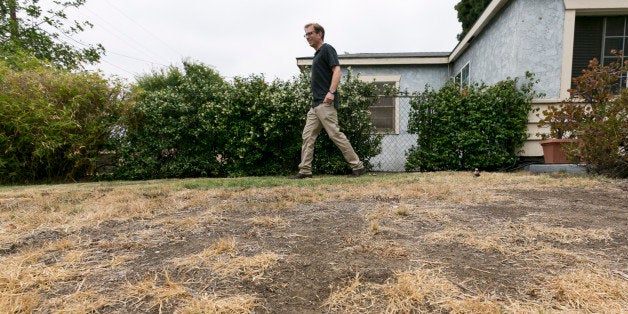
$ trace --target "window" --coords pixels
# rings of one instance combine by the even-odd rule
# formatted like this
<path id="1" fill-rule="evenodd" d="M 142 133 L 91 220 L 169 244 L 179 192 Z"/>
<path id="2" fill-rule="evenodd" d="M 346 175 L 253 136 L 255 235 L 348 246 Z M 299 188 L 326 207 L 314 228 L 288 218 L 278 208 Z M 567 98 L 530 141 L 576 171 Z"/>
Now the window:
<path id="1" fill-rule="evenodd" d="M 376 102 L 370 106 L 371 117 L 373 125 L 377 128 L 378 133 L 387 134 L 399 134 L 398 103 L 398 98 L 395 96 L 380 96 Z M 382 95 L 383 95 L 387 87 L 398 87 L 400 76 L 382 76 L 374 77 L 362 76 L 361 79 L 368 82 L 374 82 L 379 89 Z"/>
<path id="2" fill-rule="evenodd" d="M 459 88 L 462 90 L 465 86 L 469 86 L 470 85 L 469 64 L 468 62 L 455 77 L 455 82 L 459 84 Z"/>
<path id="3" fill-rule="evenodd" d="M 572 78 L 582 75 L 582 70 L 587 68 L 589 61 L 594 58 L 598 59 L 601 63 L 606 65 L 616 60 L 616 56 L 611 55 L 612 50 L 622 51 L 627 52 L 628 44 L 628 16 L 576 16 L 574 39 L 574 50 L 572 66 Z M 620 86 L 624 87 L 628 86 L 628 80 L 625 72 L 620 79 Z"/>
<path id="4" fill-rule="evenodd" d="M 603 55 L 602 64 L 607 65 L 617 60 L 617 56 L 611 54 L 612 49 L 613 50 L 626 52 L 626 41 L 628 38 L 626 21 L 628 18 L 627 16 L 620 16 L 616 17 L 606 17 L 604 20 L 604 28 Z M 622 73 L 619 86 L 626 87 L 627 80 L 626 79 L 626 73 Z M 623 56 L 621 62 L 623 65 Z"/>

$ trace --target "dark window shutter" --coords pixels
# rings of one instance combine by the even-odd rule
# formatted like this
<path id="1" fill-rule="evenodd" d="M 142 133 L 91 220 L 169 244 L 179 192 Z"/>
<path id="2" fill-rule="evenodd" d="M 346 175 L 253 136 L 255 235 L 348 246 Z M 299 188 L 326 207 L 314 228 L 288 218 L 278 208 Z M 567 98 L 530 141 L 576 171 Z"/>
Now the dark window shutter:
<path id="1" fill-rule="evenodd" d="M 578 77 L 582 74 L 582 70 L 587 68 L 588 64 L 591 59 L 596 58 L 601 62 L 601 55 L 603 36 L 603 23 L 604 17 L 577 16 L 575 25 L 574 44 L 572 68 L 572 78 Z"/>

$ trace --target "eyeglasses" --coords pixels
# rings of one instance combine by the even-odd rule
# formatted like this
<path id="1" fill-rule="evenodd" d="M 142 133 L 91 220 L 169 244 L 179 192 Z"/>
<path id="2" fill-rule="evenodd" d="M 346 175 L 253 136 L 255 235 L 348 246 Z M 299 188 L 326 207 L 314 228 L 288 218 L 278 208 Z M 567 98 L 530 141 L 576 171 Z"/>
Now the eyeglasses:
<path id="1" fill-rule="evenodd" d="M 312 32 L 308 32 L 302 37 L 306 37 L 311 36 L 316 32 L 314 31 L 310 31 Z"/>

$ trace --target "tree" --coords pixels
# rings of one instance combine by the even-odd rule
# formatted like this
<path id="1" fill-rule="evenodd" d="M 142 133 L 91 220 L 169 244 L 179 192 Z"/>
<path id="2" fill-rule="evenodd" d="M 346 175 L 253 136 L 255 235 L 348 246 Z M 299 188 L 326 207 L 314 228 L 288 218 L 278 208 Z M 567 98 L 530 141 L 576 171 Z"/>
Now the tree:
<path id="1" fill-rule="evenodd" d="M 462 32 L 456 36 L 458 40 L 462 40 L 483 12 L 488 5 L 490 4 L 491 0 L 462 0 L 454 7 L 458 13 L 458 19 L 462 24 Z"/>
<path id="2" fill-rule="evenodd" d="M 38 59 L 51 62 L 60 68 L 72 70 L 81 68 L 82 64 L 93 64 L 98 62 L 105 51 L 104 47 L 100 44 L 86 46 L 82 48 L 78 48 L 67 42 L 74 40 L 71 36 L 94 26 L 87 21 L 80 22 L 68 20 L 66 10 L 73 7 L 77 8 L 85 4 L 85 0 L 60 1 L 56 0 L 52 1 L 56 7 L 52 9 L 44 10 L 37 0 L 0 0 L 0 59 L 11 64 L 15 63 L 15 56 L 22 54 L 31 54 Z"/>

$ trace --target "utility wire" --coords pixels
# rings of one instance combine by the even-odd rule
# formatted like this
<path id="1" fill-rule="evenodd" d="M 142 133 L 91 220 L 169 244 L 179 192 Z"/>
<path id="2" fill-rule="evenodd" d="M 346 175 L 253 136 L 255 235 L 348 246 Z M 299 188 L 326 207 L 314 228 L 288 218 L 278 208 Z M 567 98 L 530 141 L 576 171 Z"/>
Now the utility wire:
<path id="1" fill-rule="evenodd" d="M 159 37 L 155 35 L 146 28 L 137 22 L 108 0 L 104 1 L 125 17 L 130 21 L 139 27 L 148 34 L 159 41 L 167 47 L 173 52 L 179 56 L 180 56 L 184 55 L 177 50 L 171 46 L 166 42 Z"/>
<path id="2" fill-rule="evenodd" d="M 153 54 L 151 50 L 139 44 L 139 41 L 130 37 L 123 32 L 119 30 L 113 25 L 109 22 L 88 8 L 84 8 L 88 11 L 107 25 L 108 25 L 114 30 L 113 32 L 107 27 L 103 25 L 100 25 L 103 29 L 120 40 L 126 44 L 131 48 L 142 54 L 146 54 L 152 57 L 157 59 L 161 59 L 161 57 L 155 54 Z M 126 40 L 115 33 L 123 34 L 122 35 L 129 39 Z M 154 63 L 159 63 L 158 61 Z"/>
<path id="3" fill-rule="evenodd" d="M 125 69 L 104 59 L 105 58 L 101 58 L 101 61 L 106 63 L 122 71 L 132 75 L 136 77 L 137 75 L 138 77 L 138 73 L 135 73 Z"/>
<path id="4" fill-rule="evenodd" d="M 112 51 L 107 51 L 106 49 L 105 53 L 109 52 L 116 55 L 135 60 L 165 67 L 167 67 L 167 65 L 161 64 L 161 63 L 149 60 L 146 60 L 135 57 L 130 56 Z M 78 40 L 59 30 L 61 34 L 76 43 L 83 46 L 90 48 L 91 46 Z M 42 29 L 45 32 L 52 37 L 53 35 L 48 32 L 47 31 Z"/>

